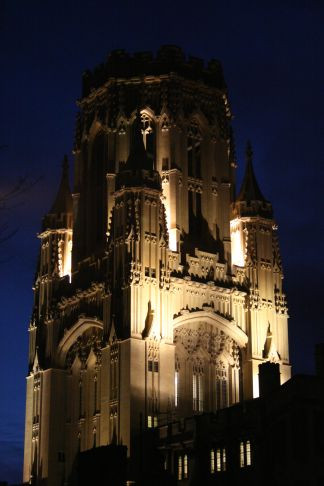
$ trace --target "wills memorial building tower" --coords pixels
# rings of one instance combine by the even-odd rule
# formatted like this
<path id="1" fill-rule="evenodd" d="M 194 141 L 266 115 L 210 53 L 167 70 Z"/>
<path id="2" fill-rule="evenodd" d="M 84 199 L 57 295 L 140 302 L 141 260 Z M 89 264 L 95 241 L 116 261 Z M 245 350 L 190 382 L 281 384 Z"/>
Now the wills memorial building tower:
<path id="1" fill-rule="evenodd" d="M 155 57 L 146 52 L 129 55 L 123 51 L 112 51 L 105 63 L 84 75 L 75 136 L 74 186 L 71 194 L 67 160 L 63 164 L 62 178 L 54 204 L 44 218 L 39 238 L 40 254 L 34 287 L 34 306 L 29 328 L 29 369 L 27 387 L 24 465 L 24 482 L 54 486 L 74 484 L 74 463 L 79 452 L 113 443 L 127 446 L 130 480 L 136 477 L 139 450 L 138 438 L 145 430 L 174 419 L 217 410 L 258 395 L 258 365 L 264 361 L 279 362 L 282 383 L 290 378 L 286 305 L 282 287 L 283 276 L 272 206 L 263 196 L 254 175 L 251 147 L 247 148 L 245 176 L 240 191 L 235 191 L 236 164 L 231 126 L 231 113 L 220 63 L 212 59 L 207 66 L 198 58 L 186 59 L 179 48 L 168 46 L 161 48 Z"/>

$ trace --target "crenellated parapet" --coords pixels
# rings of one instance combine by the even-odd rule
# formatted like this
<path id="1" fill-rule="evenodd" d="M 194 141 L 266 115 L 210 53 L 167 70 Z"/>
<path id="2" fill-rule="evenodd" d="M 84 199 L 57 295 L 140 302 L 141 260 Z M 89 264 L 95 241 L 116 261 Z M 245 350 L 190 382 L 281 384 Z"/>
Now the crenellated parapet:
<path id="1" fill-rule="evenodd" d="M 89 140 L 96 125 L 107 134 L 116 134 L 120 137 L 128 137 L 129 127 L 133 123 L 134 113 L 138 107 L 149 107 L 147 129 L 151 119 L 165 135 L 174 128 L 181 132 L 187 131 L 189 136 L 199 133 L 199 127 L 193 117 L 198 116 L 205 120 L 210 137 L 215 141 L 220 138 L 228 142 L 228 150 L 233 159 L 232 139 L 229 124 L 231 113 L 227 96 L 227 90 L 223 80 L 222 69 L 218 61 L 213 60 L 205 67 L 203 61 L 192 58 L 186 59 L 181 49 L 171 46 L 162 47 L 156 57 L 152 56 L 150 61 L 138 54 L 131 55 L 123 51 L 114 51 L 109 55 L 107 62 L 92 72 L 85 72 L 83 80 L 83 94 L 78 103 L 80 110 L 77 119 L 75 138 L 75 150 L 79 151 L 85 141 Z"/>
<path id="2" fill-rule="evenodd" d="M 206 66 L 204 60 L 191 56 L 187 58 L 180 47 L 169 45 L 161 47 L 155 56 L 150 52 L 139 52 L 131 54 L 123 50 L 117 50 L 113 51 L 109 54 L 105 63 L 98 66 L 92 71 L 86 71 L 83 76 L 83 97 L 88 96 L 92 91 L 104 85 L 107 80 L 114 78 L 142 77 L 149 73 L 153 76 L 166 74 L 173 71 L 187 79 L 198 81 L 202 80 L 206 84 L 221 89 L 225 89 L 225 84 L 221 64 L 218 60 L 212 59 Z"/>

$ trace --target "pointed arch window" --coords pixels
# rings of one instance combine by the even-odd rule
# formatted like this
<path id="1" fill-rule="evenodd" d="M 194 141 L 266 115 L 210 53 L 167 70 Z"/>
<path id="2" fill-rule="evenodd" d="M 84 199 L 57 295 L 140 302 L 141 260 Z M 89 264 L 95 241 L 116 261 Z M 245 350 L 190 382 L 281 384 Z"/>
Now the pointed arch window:
<path id="1" fill-rule="evenodd" d="M 79 419 L 83 418 L 84 416 L 83 409 L 84 411 L 83 396 L 83 385 L 82 374 L 79 381 Z"/>
<path id="2" fill-rule="evenodd" d="M 199 126 L 197 122 L 192 121 L 188 127 L 187 140 L 187 146 L 188 168 L 188 176 L 201 179 L 201 138 Z"/>
<path id="3" fill-rule="evenodd" d="M 98 413 L 98 405 L 97 401 L 98 389 L 98 378 L 96 374 L 94 376 L 94 398 L 94 415 Z"/>
<path id="4" fill-rule="evenodd" d="M 155 158 L 156 146 L 155 128 L 153 120 L 144 112 L 141 115 L 142 129 L 143 139 L 144 145 L 146 149 L 147 155 L 155 162 L 156 156 Z"/>
<path id="5" fill-rule="evenodd" d="M 92 221 L 92 233 L 96 244 L 103 244 L 105 240 L 106 226 L 106 174 L 107 152 L 107 137 L 103 132 L 99 132 L 94 140 L 92 147 L 92 154 L 90 172 L 88 193 L 91 204 L 91 211 L 89 223 Z"/>
<path id="6" fill-rule="evenodd" d="M 175 388 L 175 407 L 177 408 L 179 404 L 179 372 L 176 368 L 175 373 L 175 384 L 174 382 Z"/>
<path id="7" fill-rule="evenodd" d="M 117 344 L 113 344 L 111 345 L 110 356 L 110 399 L 112 400 L 116 400 L 118 396 L 118 392 L 119 370 L 119 361 L 118 346 Z"/>
<path id="8" fill-rule="evenodd" d="M 199 366 L 194 366 L 193 368 L 192 383 L 192 389 L 193 395 L 192 393 L 193 401 L 193 411 L 196 412 L 203 412 L 204 406 L 204 400 L 203 377 L 203 371 L 201 367 Z"/>
<path id="9" fill-rule="evenodd" d="M 222 364 L 219 364 L 216 369 L 215 385 L 216 401 L 216 409 L 218 410 L 224 408 L 228 406 L 228 385 L 227 372 L 225 368 Z"/>
<path id="10" fill-rule="evenodd" d="M 180 364 L 178 358 L 176 357 L 175 363 L 175 367 L 174 386 L 174 405 L 176 409 L 179 405 L 179 401 L 180 383 Z"/>

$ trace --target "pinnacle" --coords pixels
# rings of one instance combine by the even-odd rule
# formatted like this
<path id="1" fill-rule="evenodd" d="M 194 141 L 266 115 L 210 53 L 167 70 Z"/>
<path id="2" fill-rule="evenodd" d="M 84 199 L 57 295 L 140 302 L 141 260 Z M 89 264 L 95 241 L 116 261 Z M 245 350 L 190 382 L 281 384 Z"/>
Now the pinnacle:
<path id="1" fill-rule="evenodd" d="M 72 197 L 70 189 L 69 180 L 69 169 L 68 158 L 65 154 L 62 163 L 62 173 L 61 180 L 57 195 L 53 205 L 51 209 L 50 214 L 68 213 L 72 213 Z"/>
<path id="2" fill-rule="evenodd" d="M 68 155 L 67 157 L 66 153 L 63 158 L 62 165 L 62 172 L 65 176 L 68 175 L 69 169 Z"/>
<path id="3" fill-rule="evenodd" d="M 252 146 L 250 140 L 247 141 L 246 150 L 246 158 L 247 164 L 249 161 L 252 165 L 253 153 Z"/>
<path id="4" fill-rule="evenodd" d="M 249 140 L 246 147 L 246 166 L 245 173 L 240 191 L 235 201 L 244 201 L 248 202 L 252 201 L 267 202 L 262 193 L 260 189 L 254 172 L 252 160 L 253 158 L 253 153 L 251 143 Z"/>

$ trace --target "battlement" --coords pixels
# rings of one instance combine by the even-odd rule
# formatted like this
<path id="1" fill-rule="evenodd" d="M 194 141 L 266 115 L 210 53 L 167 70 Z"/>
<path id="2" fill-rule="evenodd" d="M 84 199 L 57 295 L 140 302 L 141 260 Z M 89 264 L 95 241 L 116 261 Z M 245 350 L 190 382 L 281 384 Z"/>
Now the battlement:
<path id="1" fill-rule="evenodd" d="M 99 65 L 92 71 L 88 70 L 83 73 L 82 97 L 87 97 L 91 92 L 104 84 L 111 78 L 127 78 L 137 76 L 145 76 L 149 75 L 156 76 L 168 74 L 172 72 L 189 79 L 202 82 L 209 86 L 217 88 L 222 90 L 226 89 L 221 63 L 215 59 L 211 59 L 206 65 L 204 60 L 190 55 L 187 59 L 181 48 L 171 45 L 165 45 L 160 48 L 155 57 L 151 51 L 138 52 L 131 54 L 122 49 L 114 50 L 109 53 L 106 62 Z"/>

